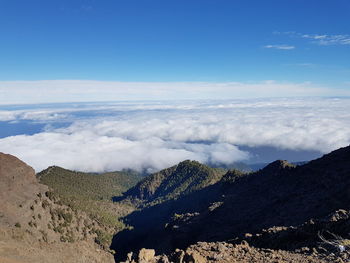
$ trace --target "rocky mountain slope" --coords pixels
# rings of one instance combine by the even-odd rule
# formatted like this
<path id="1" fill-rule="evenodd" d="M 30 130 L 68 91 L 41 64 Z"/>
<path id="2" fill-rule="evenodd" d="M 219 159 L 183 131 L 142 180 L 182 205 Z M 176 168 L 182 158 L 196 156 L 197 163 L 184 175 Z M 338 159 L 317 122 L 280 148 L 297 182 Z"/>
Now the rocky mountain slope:
<path id="1" fill-rule="evenodd" d="M 236 263 L 242 262 L 247 263 L 276 262 L 281 263 L 332 263 L 336 262 L 341 263 L 350 261 L 350 240 L 342 237 L 345 233 L 349 233 L 350 227 L 350 212 L 345 210 L 338 210 L 329 215 L 318 220 L 311 220 L 301 225 L 293 227 L 273 227 L 269 229 L 264 229 L 259 233 L 253 235 L 248 233 L 245 234 L 244 239 L 235 239 L 228 242 L 198 242 L 184 249 L 176 249 L 166 254 L 161 255 L 157 255 L 154 249 L 142 249 L 137 253 L 128 253 L 126 263 L 133 263 L 137 262 L 152 263 L 177 262 L 182 263 L 207 263 L 205 262 L 227 263 L 231 262 Z"/>
<path id="2" fill-rule="evenodd" d="M 114 239 L 113 245 L 126 255 L 127 248 L 120 245 L 122 240 L 126 240 L 130 251 L 136 252 L 143 247 L 154 248 L 157 253 L 166 253 L 170 255 L 175 248 L 185 249 L 192 244 L 199 242 L 215 243 L 228 241 L 232 244 L 237 244 L 248 237 L 259 235 L 264 231 L 288 227 L 295 227 L 296 231 L 281 232 L 280 238 L 275 238 L 276 242 L 274 246 L 265 239 L 259 239 L 251 240 L 257 247 L 277 250 L 281 249 L 296 253 L 306 245 L 309 252 L 318 248 L 318 242 L 322 242 L 317 232 L 328 228 L 334 232 L 338 232 L 330 225 L 320 225 L 309 233 L 309 239 L 306 238 L 307 234 L 299 235 L 307 222 L 318 220 L 340 209 L 350 210 L 350 147 L 345 147 L 301 166 L 295 166 L 283 161 L 276 161 L 256 173 L 243 174 L 237 171 L 232 171 L 223 176 L 221 180 L 216 183 L 190 193 L 135 212 L 126 217 L 126 221 L 135 227 L 133 230 L 127 230 L 117 234 Z M 349 231 L 340 232 L 342 239 L 347 240 Z M 310 262 L 321 262 L 317 256 L 315 260 Z M 342 229 L 349 223 L 347 218 Z M 328 239 L 335 238 L 328 234 Z M 292 262 L 304 262 L 302 261 L 288 261 Z"/>
<path id="3" fill-rule="evenodd" d="M 109 230 L 82 212 L 76 210 L 74 211 L 69 207 L 64 205 L 56 198 L 48 187 L 39 183 L 38 182 L 33 169 L 15 157 L 0 152 L 0 262 L 114 262 L 111 253 L 104 251 L 109 249 L 103 246 L 104 236 Z"/>
<path id="4" fill-rule="evenodd" d="M 201 214 L 186 222 L 186 228 L 191 229 L 187 240 L 200 241 L 205 240 L 209 241 L 224 240 L 246 233 L 256 232 L 264 228 L 275 226 L 282 226 L 299 225 L 312 218 L 318 218 L 326 215 L 338 209 L 348 209 L 350 205 L 350 195 L 349 191 L 350 183 L 350 146 L 333 152 L 304 165 L 295 167 L 283 161 L 276 161 L 258 172 L 241 176 L 227 185 L 226 182 L 224 193 L 225 197 L 221 200 L 222 204 L 209 213 L 205 211 L 195 211 Z"/>

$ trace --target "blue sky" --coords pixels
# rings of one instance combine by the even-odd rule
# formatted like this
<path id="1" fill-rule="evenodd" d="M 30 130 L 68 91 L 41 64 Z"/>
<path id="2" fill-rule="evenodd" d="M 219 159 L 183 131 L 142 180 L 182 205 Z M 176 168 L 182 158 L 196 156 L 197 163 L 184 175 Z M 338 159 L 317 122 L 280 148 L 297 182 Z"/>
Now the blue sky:
<path id="1" fill-rule="evenodd" d="M 266 1 L 236 0 L 201 0 L 196 1 L 144 0 L 114 1 L 44 0 L 1 0 L 0 5 L 0 82 L 23 80 L 27 81 L 42 80 L 90 80 L 128 82 L 195 82 L 223 83 L 227 82 L 256 83 L 272 80 L 278 83 L 311 84 L 315 86 L 329 88 L 327 95 L 332 95 L 332 89 L 350 90 L 350 2 L 346 0 L 284 0 Z M 8 82 L 0 84 L 0 89 L 8 86 Z M 25 88 L 29 85 L 23 82 L 19 88 Z"/>

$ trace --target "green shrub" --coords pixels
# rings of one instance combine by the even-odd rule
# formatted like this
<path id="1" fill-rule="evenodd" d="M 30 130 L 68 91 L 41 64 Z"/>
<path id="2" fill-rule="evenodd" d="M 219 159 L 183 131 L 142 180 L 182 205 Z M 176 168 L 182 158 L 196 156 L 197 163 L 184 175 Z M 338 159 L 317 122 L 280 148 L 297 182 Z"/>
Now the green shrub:
<path id="1" fill-rule="evenodd" d="M 73 215 L 70 213 L 62 213 L 62 217 L 67 223 L 71 223 L 73 219 Z"/>
<path id="2" fill-rule="evenodd" d="M 48 235 L 45 231 L 41 230 L 39 231 L 42 235 L 42 237 L 45 242 L 48 242 Z"/>
<path id="3" fill-rule="evenodd" d="M 59 233 L 62 234 L 64 233 L 64 230 L 62 226 L 60 225 L 56 226 L 53 228 L 54 231 Z"/>
<path id="4" fill-rule="evenodd" d="M 45 193 L 46 197 L 47 197 L 52 201 L 54 201 L 56 199 L 53 192 L 49 191 L 48 191 L 46 192 Z"/>
<path id="5" fill-rule="evenodd" d="M 112 241 L 113 235 L 110 234 L 99 229 L 94 229 L 94 231 L 92 231 L 96 234 L 95 241 L 95 242 L 105 248 L 108 248 L 110 245 Z"/>
<path id="6" fill-rule="evenodd" d="M 45 210 L 47 206 L 48 208 L 50 204 L 49 203 L 47 200 L 43 200 L 42 203 L 43 210 L 44 208 Z"/>

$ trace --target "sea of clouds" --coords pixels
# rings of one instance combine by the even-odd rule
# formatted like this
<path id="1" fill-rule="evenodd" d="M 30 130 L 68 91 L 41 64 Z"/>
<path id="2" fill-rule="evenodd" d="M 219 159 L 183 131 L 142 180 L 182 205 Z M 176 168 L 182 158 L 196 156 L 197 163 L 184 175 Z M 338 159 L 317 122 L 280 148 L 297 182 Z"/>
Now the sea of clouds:
<path id="1" fill-rule="evenodd" d="M 236 162 L 248 162 L 255 156 L 245 149 L 264 146 L 297 151 L 314 151 L 325 153 L 350 144 L 350 98 L 300 98 L 290 99 L 277 98 L 273 99 L 202 101 L 151 102 L 80 103 L 16 106 L 0 106 L 0 126 L 24 122 L 43 124 L 41 131 L 28 135 L 24 129 L 22 134 L 0 139 L 0 151 L 15 155 L 29 164 L 39 171 L 53 165 L 76 170 L 95 172 L 129 169 L 152 172 L 175 164 L 186 159 L 190 159 L 215 165 L 229 165 Z"/>

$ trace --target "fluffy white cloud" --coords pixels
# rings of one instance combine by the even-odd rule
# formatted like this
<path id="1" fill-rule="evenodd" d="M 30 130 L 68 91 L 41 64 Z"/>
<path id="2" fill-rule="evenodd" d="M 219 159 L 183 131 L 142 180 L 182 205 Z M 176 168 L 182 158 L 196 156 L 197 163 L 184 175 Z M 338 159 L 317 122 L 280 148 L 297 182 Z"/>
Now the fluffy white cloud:
<path id="1" fill-rule="evenodd" d="M 188 158 L 208 163 L 223 164 L 249 160 L 249 153 L 241 150 L 240 146 L 258 147 L 263 146 L 271 146 L 282 149 L 301 150 L 316 150 L 324 153 L 350 144 L 350 99 L 331 99 L 311 98 L 309 99 L 285 99 L 218 101 L 195 102 L 130 104 L 120 103 L 107 105 L 99 104 L 84 109 L 86 117 L 75 116 L 73 111 L 62 108 L 57 110 L 58 117 L 64 111 L 65 117 L 72 120 L 71 126 L 58 129 L 48 128 L 43 132 L 31 136 L 23 135 L 8 137 L 0 139 L 0 151 L 16 155 L 39 170 L 54 164 L 75 170 L 92 171 L 119 170 L 125 168 L 156 170 L 170 166 Z M 30 115 L 35 120 L 44 121 L 45 109 L 41 109 L 37 112 L 33 108 Z M 55 123 L 50 117 L 55 111 L 49 108 L 46 123 Z M 106 117 L 106 112 L 111 113 Z"/>
<path id="2" fill-rule="evenodd" d="M 68 168 L 78 170 L 96 172 L 126 169 L 131 168 L 139 171 L 144 170 L 153 171 L 168 167 L 186 159 L 192 159 L 205 162 L 224 164 L 229 164 L 234 160 L 240 160 L 247 159 L 248 154 L 239 150 L 237 147 L 226 143 L 213 143 L 209 145 L 185 143 L 168 141 L 163 140 L 157 137 L 153 137 L 137 140 L 131 140 L 120 137 L 101 135 L 93 131 L 84 131 L 80 130 L 70 134 L 45 132 L 30 136 L 23 135 L 10 137 L 0 140 L 0 147 L 2 151 L 11 153 L 21 158 L 33 166 L 39 171 L 46 168 L 51 165 L 57 165 Z"/>

